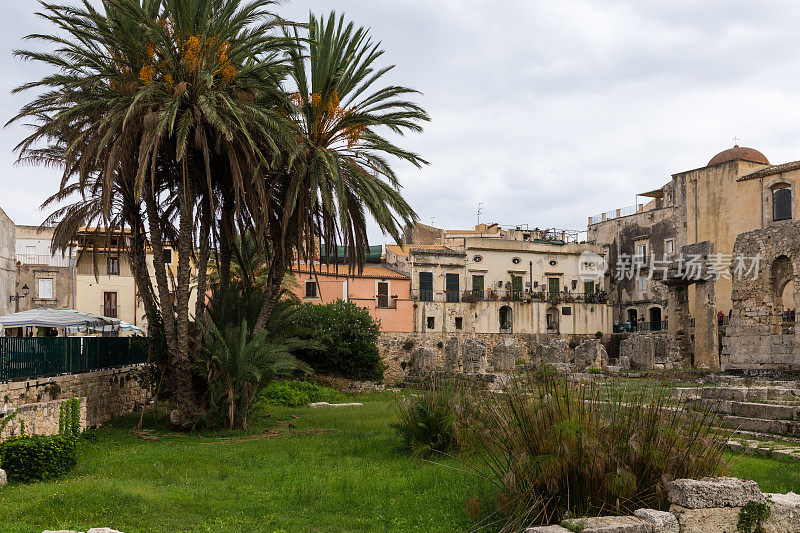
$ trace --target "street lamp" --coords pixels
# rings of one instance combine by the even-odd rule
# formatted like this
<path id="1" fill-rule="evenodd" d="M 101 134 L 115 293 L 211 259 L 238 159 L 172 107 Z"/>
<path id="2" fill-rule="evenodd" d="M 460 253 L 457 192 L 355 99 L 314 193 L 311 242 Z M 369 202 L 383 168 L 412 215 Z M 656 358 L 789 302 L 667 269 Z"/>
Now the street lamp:
<path id="1" fill-rule="evenodd" d="M 29 287 L 25 283 L 22 288 L 22 293 L 21 295 L 17 294 L 11 295 L 10 298 L 10 302 L 16 302 L 20 300 L 21 298 L 25 298 L 29 293 Z"/>

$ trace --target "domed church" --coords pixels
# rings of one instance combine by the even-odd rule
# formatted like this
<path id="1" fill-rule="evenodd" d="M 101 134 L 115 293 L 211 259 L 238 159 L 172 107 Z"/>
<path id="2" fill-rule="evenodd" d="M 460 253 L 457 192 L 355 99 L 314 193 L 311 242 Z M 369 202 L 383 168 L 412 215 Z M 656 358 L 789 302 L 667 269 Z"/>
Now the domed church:
<path id="1" fill-rule="evenodd" d="M 589 218 L 588 240 L 609 246 L 609 284 L 615 319 L 621 328 L 630 323 L 633 329 L 654 331 L 667 327 L 667 287 L 658 281 L 654 263 L 666 258 L 676 260 L 681 256 L 681 247 L 707 241 L 713 245 L 713 259 L 721 266 L 720 277 L 714 283 L 714 312 L 720 316 L 720 323 L 726 323 L 732 308 L 732 283 L 728 274 L 736 238 L 742 233 L 796 222 L 799 207 L 797 186 L 800 181 L 800 161 L 773 165 L 762 152 L 754 148 L 735 145 L 716 154 L 704 166 L 673 174 L 668 182 L 658 189 L 638 193 L 636 205 L 615 209 Z M 797 299 L 794 293 L 794 283 L 787 283 L 780 297 L 785 308 L 795 309 Z M 634 274 L 618 279 L 614 270 L 622 261 L 636 266 Z M 696 316 L 702 302 L 690 290 L 689 303 L 692 315 Z"/>

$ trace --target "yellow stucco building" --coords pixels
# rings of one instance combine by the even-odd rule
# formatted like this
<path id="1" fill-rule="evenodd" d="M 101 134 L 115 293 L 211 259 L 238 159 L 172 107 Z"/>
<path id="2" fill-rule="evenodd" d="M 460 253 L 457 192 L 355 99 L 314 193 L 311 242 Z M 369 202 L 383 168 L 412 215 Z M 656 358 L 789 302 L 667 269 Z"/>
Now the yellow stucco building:
<path id="1" fill-rule="evenodd" d="M 799 205 L 796 188 L 800 180 L 800 161 L 774 165 L 757 149 L 736 146 L 714 155 L 705 166 L 671 175 L 673 179 L 660 188 L 637 195 L 649 199 L 648 203 L 610 211 L 588 218 L 588 240 L 609 245 L 611 301 L 614 305 L 614 316 L 621 322 L 643 320 L 648 326 L 666 318 L 666 291 L 653 273 L 653 260 L 678 259 L 681 246 L 706 241 L 713 243 L 716 257 L 724 271 L 730 271 L 735 238 L 743 232 L 796 221 Z M 724 273 L 715 283 L 716 310 L 726 316 L 732 308 L 730 277 Z M 628 257 L 641 268 L 629 279 L 615 280 L 615 265 Z M 690 307 L 694 313 L 694 295 L 690 292 Z M 783 301 L 793 301 L 790 294 Z"/>

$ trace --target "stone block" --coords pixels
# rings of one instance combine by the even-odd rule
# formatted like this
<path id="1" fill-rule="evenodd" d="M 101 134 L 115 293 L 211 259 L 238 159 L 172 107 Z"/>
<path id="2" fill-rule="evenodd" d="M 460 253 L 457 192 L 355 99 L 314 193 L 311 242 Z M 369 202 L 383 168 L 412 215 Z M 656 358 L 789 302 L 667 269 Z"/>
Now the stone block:
<path id="1" fill-rule="evenodd" d="M 567 340 L 562 338 L 552 338 L 547 344 L 541 345 L 541 352 L 544 359 L 549 363 L 569 363 L 569 346 Z"/>
<path id="2" fill-rule="evenodd" d="M 459 356 L 459 342 L 457 337 L 451 337 L 445 344 L 444 348 L 445 354 L 445 368 L 447 372 L 452 372 L 454 373 L 461 372 L 461 362 Z"/>
<path id="3" fill-rule="evenodd" d="M 630 359 L 628 356 L 624 356 L 620 355 L 618 359 L 618 366 L 622 369 L 620 370 L 626 371 L 630 370 L 631 366 Z"/>
<path id="4" fill-rule="evenodd" d="M 559 525 L 549 525 L 547 526 L 539 526 L 526 528 L 524 531 L 526 533 L 569 533 L 571 531 Z"/>
<path id="5" fill-rule="evenodd" d="M 634 516 L 652 525 L 654 533 L 680 533 L 680 527 L 677 518 L 671 512 L 659 511 L 651 509 L 639 509 L 634 512 Z"/>
<path id="6" fill-rule="evenodd" d="M 790 492 L 786 494 L 766 494 L 768 504 L 771 512 L 769 517 L 762 526 L 763 533 L 796 533 L 800 532 L 800 495 Z"/>
<path id="7" fill-rule="evenodd" d="M 487 362 L 487 351 L 486 344 L 482 341 L 476 338 L 467 338 L 464 342 L 462 348 L 462 361 L 464 373 L 471 374 L 481 374 L 486 372 Z"/>
<path id="8" fill-rule="evenodd" d="M 717 478 L 704 478 L 699 480 L 687 479 L 681 479 L 670 482 L 667 487 L 670 502 L 681 507 L 691 509 L 699 509 L 729 507 L 741 507 L 752 501 L 759 503 L 764 503 L 765 499 L 756 482 L 728 477 L 719 477 Z"/>
<path id="9" fill-rule="evenodd" d="M 594 517 L 568 520 L 564 522 L 578 529 L 583 533 L 655 533 L 654 527 L 649 523 L 639 518 L 632 516 L 610 516 L 608 517 Z"/>
<path id="10" fill-rule="evenodd" d="M 101 527 L 103 528 L 92 528 L 87 531 L 87 533 L 123 533 L 117 530 L 105 527 Z"/>
<path id="11" fill-rule="evenodd" d="M 738 533 L 738 521 L 741 508 L 737 507 L 708 508 L 698 509 L 690 509 L 675 505 L 672 505 L 669 511 L 677 517 L 681 533 Z"/>
<path id="12" fill-rule="evenodd" d="M 495 371 L 509 371 L 514 369 L 517 359 L 522 358 L 522 350 L 511 337 L 503 340 L 492 349 L 492 365 Z"/>
<path id="13" fill-rule="evenodd" d="M 2 469 L 0 469 L 0 487 L 7 485 L 7 477 L 6 472 Z"/>
<path id="14" fill-rule="evenodd" d="M 620 355 L 625 356 L 629 358 L 632 370 L 646 371 L 653 370 L 655 365 L 655 353 L 652 335 L 648 334 L 634 334 L 625 339 L 620 342 Z"/>
<path id="15" fill-rule="evenodd" d="M 412 368 L 416 373 L 427 372 L 432 372 L 436 367 L 438 353 L 435 348 L 425 347 L 417 347 L 412 354 L 412 358 L 413 364 Z"/>
<path id="16" fill-rule="evenodd" d="M 589 369 L 595 369 L 602 370 L 608 366 L 608 357 L 605 348 L 599 339 L 590 339 L 583 342 L 575 348 L 575 367 L 577 371 L 583 371 Z"/>

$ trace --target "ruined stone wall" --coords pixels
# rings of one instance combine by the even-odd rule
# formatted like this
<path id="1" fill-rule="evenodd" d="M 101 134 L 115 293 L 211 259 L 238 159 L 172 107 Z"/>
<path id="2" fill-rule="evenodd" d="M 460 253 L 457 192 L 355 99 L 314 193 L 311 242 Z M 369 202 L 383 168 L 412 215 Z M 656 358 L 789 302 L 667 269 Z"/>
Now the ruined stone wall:
<path id="1" fill-rule="evenodd" d="M 0 383 L 0 398 L 8 409 L 36 403 L 80 397 L 85 398 L 86 426 L 95 427 L 116 417 L 129 413 L 143 404 L 149 398 L 149 392 L 139 383 L 141 365 L 127 367 L 24 381 Z"/>
<path id="2" fill-rule="evenodd" d="M 383 360 L 387 367 L 384 376 L 385 383 L 395 383 L 405 378 L 412 369 L 415 356 L 424 362 L 426 369 L 431 370 L 437 368 L 458 368 L 463 351 L 464 342 L 471 338 L 484 343 L 486 351 L 486 370 L 509 370 L 509 357 L 515 357 L 517 353 L 526 362 L 531 362 L 545 355 L 543 347 L 558 337 L 545 334 L 458 333 L 396 333 L 386 332 L 380 334 L 378 341 L 379 350 Z M 595 339 L 594 335 L 570 335 L 562 339 L 565 346 L 569 343 L 576 347 L 586 340 Z M 566 359 L 574 357 L 573 350 L 569 349 Z M 519 347 L 518 353 L 513 347 Z M 549 361 L 553 362 L 570 362 L 568 361 Z M 427 348 L 424 352 L 417 350 Z"/>
<path id="3" fill-rule="evenodd" d="M 22 434 L 22 427 L 24 423 L 24 435 L 54 435 L 59 433 L 60 425 L 60 414 L 62 404 L 72 398 L 65 398 L 60 400 L 32 403 L 20 406 L 18 411 L 14 408 L 0 413 L 9 416 L 14 416 L 0 434 L 0 441 L 10 436 L 17 436 Z M 79 425 L 80 431 L 87 428 L 86 410 L 86 399 L 81 397 Z"/>
<path id="4" fill-rule="evenodd" d="M 794 322 L 785 322 L 780 315 L 783 308 L 800 308 L 800 222 L 774 226 L 743 233 L 736 240 L 733 256 L 761 257 L 757 273 L 737 279 L 734 275 L 732 292 L 733 308 L 732 317 L 723 340 L 722 366 L 724 370 L 735 369 L 800 370 L 800 333 Z M 792 284 L 794 297 L 792 302 L 783 302 L 781 296 L 786 283 Z M 735 258 L 731 270 L 735 267 Z"/>

